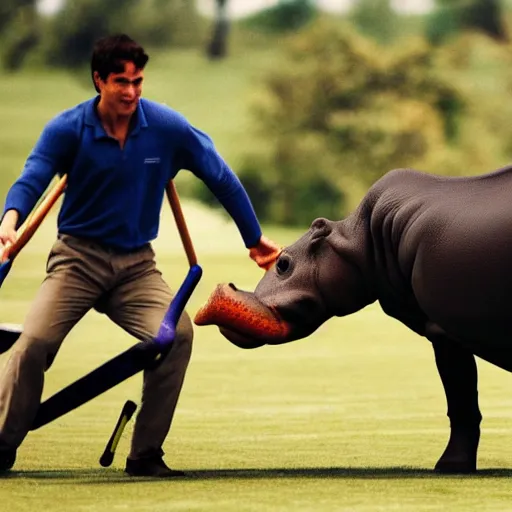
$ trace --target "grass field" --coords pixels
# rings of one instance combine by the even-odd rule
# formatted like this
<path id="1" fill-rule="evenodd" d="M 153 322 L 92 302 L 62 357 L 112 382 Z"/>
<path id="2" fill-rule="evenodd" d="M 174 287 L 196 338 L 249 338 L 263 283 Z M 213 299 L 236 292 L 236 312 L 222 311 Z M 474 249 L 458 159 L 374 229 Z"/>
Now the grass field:
<path id="1" fill-rule="evenodd" d="M 358 314 L 329 322 L 309 339 L 282 346 L 243 351 L 227 343 L 213 327 L 197 328 L 192 360 L 171 434 L 164 446 L 170 465 L 187 471 L 187 478 L 165 482 L 129 479 L 121 472 L 128 449 L 130 427 L 123 436 L 112 468 L 102 469 L 97 462 L 125 399 L 139 400 L 140 376 L 136 376 L 79 409 L 28 436 L 20 451 L 15 473 L 0 484 L 0 498 L 11 511 L 47 510 L 52 511 L 152 510 L 358 510 L 507 510 L 512 456 L 510 440 L 510 375 L 481 362 L 480 394 L 484 420 L 479 462 L 480 475 L 468 477 L 440 477 L 430 471 L 444 447 L 448 432 L 444 400 L 429 345 L 372 306 Z M 218 282 L 232 281 L 243 288 L 253 289 L 261 273 L 242 251 L 226 251 L 223 247 L 237 247 L 237 231 L 193 204 L 184 205 L 204 275 L 187 307 L 193 315 Z M 45 397 L 128 347 L 134 340 L 93 311 L 72 331 L 47 377 Z M 45 258 L 54 232 L 54 219 L 49 219 L 16 263 L 3 286 L 0 300 L 1 322 L 21 322 L 43 274 Z M 166 279 L 176 288 L 188 270 L 169 214 L 164 212 L 161 238 L 154 244 Z M 296 233 L 270 229 L 267 233 L 286 245 Z"/>
<path id="2" fill-rule="evenodd" d="M 448 428 L 443 394 L 430 345 L 372 306 L 349 318 L 332 320 L 307 340 L 245 352 L 227 343 L 213 327 L 197 328 L 193 356 L 171 434 L 164 447 L 169 464 L 188 473 L 184 479 L 164 482 L 125 478 L 122 469 L 128 448 L 130 427 L 122 438 L 113 467 L 103 470 L 97 462 L 125 399 L 139 400 L 139 375 L 50 425 L 30 434 L 20 449 L 14 474 L 0 483 L 0 509 L 12 512 L 37 510 L 54 511 L 202 511 L 321 510 L 352 511 L 510 510 L 510 482 L 512 467 L 510 375 L 480 361 L 480 401 L 484 417 L 478 476 L 454 477 L 434 475 L 431 470 L 446 444 Z M 222 69 L 207 69 L 195 55 L 178 54 L 155 59 L 164 72 L 147 87 L 148 95 L 175 105 L 212 134 L 229 161 L 237 160 L 240 148 L 252 144 L 247 129 L 246 99 L 250 98 L 252 74 L 270 58 L 264 54 L 251 61 L 242 55 Z M 2 77 L 0 85 L 2 124 L 0 128 L 0 186 L 2 195 L 17 172 L 45 121 L 61 109 L 88 97 L 91 91 L 65 75 L 35 74 Z M 262 272 L 248 259 L 233 225 L 189 201 L 183 205 L 204 274 L 186 309 L 193 315 L 218 282 L 232 281 L 242 288 L 253 289 Z M 135 341 L 93 311 L 71 332 L 46 379 L 46 397 L 126 348 Z M 51 216 L 19 258 L 0 291 L 1 322 L 21 322 L 44 274 L 44 263 L 55 232 L 55 216 Z M 164 276 L 175 289 L 181 283 L 188 268 L 168 210 L 164 210 L 161 235 L 155 246 Z M 270 227 L 265 232 L 283 245 L 292 241 L 299 233 Z M 220 101 L 210 102 L 214 90 Z"/>

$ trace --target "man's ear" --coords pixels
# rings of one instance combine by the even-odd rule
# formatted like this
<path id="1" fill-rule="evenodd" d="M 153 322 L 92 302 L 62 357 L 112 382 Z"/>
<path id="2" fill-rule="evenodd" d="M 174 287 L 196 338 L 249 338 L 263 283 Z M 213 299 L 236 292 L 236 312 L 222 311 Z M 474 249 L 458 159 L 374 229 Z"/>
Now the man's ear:
<path id="1" fill-rule="evenodd" d="M 95 85 L 97 89 L 100 89 L 100 82 L 102 82 L 102 80 L 98 72 L 99 71 L 94 71 L 93 76 L 93 80 Z"/>

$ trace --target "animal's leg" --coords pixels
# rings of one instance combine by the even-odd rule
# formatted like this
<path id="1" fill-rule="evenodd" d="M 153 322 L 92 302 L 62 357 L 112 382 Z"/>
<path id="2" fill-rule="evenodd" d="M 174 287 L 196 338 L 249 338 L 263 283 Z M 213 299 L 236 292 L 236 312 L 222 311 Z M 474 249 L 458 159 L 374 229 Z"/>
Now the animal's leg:
<path id="1" fill-rule="evenodd" d="M 435 467 L 436 471 L 444 473 L 468 473 L 476 471 L 477 452 L 480 435 L 480 423 L 482 418 L 478 404 L 477 373 L 476 361 L 472 354 L 443 334 L 438 333 L 427 336 L 433 344 L 437 366 L 445 391 L 451 431 L 447 446 Z"/>

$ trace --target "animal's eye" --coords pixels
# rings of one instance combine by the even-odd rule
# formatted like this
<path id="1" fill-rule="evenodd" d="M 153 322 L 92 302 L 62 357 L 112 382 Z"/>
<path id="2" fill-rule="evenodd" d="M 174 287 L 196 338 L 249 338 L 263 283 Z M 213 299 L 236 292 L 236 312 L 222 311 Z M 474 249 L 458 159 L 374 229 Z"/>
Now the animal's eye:
<path id="1" fill-rule="evenodd" d="M 287 255 L 281 255 L 276 263 L 276 270 L 278 275 L 283 275 L 291 270 L 291 258 Z"/>

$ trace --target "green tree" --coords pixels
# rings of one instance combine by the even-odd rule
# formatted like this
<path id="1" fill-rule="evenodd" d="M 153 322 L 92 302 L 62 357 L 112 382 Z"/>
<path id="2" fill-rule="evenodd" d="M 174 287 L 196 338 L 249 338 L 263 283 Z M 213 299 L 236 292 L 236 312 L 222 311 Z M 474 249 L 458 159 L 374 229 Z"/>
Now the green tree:
<path id="1" fill-rule="evenodd" d="M 368 185 L 389 169 L 422 162 L 428 153 L 440 145 L 453 143 L 457 137 L 458 118 L 463 110 L 464 101 L 449 81 L 435 72 L 431 48 L 419 41 L 404 48 L 385 51 L 367 40 L 348 31 L 322 24 L 318 24 L 291 41 L 286 54 L 287 67 L 282 66 L 267 77 L 265 99 L 260 104 L 258 114 L 261 125 L 273 143 L 275 172 L 283 174 L 282 183 L 287 182 L 293 169 L 301 169 L 301 176 L 306 176 L 303 166 L 305 148 L 309 147 L 310 162 L 316 161 L 325 165 L 324 176 L 335 187 L 341 187 L 340 174 L 354 173 L 362 183 Z M 324 155 L 335 154 L 338 173 Z"/>
<path id="2" fill-rule="evenodd" d="M 109 33 L 125 32 L 143 44 L 149 46 L 186 45 L 199 41 L 200 36 L 196 25 L 198 17 L 193 5 L 185 0 L 74 0 L 66 2 L 63 9 L 49 22 L 45 36 L 43 52 L 48 63 L 57 66 L 72 68 L 81 67 L 88 62 L 92 45 L 96 39 Z"/>
<path id="3" fill-rule="evenodd" d="M 206 25 L 199 16 L 195 7 L 195 3 L 189 0 L 137 0 L 133 9 L 129 11 L 129 18 L 124 20 L 125 30 L 146 45 L 157 46 L 178 46 L 185 47 L 199 45 L 203 41 Z"/>
<path id="4" fill-rule="evenodd" d="M 35 9 L 36 0 L 3 0 L 0 4 L 0 33 L 2 33 L 7 27 L 18 15 L 19 10 L 29 7 Z"/>
<path id="5" fill-rule="evenodd" d="M 36 0 L 3 0 L 0 5 L 0 35 L 1 49 L 0 51 L 3 68 L 11 71 L 19 69 L 22 66 L 26 56 L 38 43 L 40 39 L 40 20 L 36 8 Z"/>
<path id="6" fill-rule="evenodd" d="M 240 174 L 247 175 L 267 219 L 291 225 L 319 215 L 340 217 L 349 203 L 349 190 L 363 191 L 392 168 L 410 167 L 441 174 L 463 175 L 478 174 L 504 165 L 512 157 L 512 128 L 510 124 L 512 110 L 507 99 L 512 78 L 510 48 L 482 35 L 468 33 L 444 46 L 435 48 L 422 39 L 408 39 L 408 44 L 382 47 L 347 28 L 324 22 L 319 22 L 289 39 L 285 47 L 285 58 L 266 76 L 255 114 L 269 153 L 259 159 L 252 158 Z"/>
<path id="7" fill-rule="evenodd" d="M 397 24 L 398 16 L 392 7 L 389 0 L 359 0 L 354 6 L 349 17 L 361 33 L 376 40 L 381 43 L 390 43 L 394 38 L 397 31 Z"/>
<path id="8" fill-rule="evenodd" d="M 63 7 L 48 24 L 46 35 L 44 52 L 47 62 L 51 65 L 58 67 L 79 68 L 89 61 L 92 46 L 95 40 L 112 31 L 116 32 L 120 30 L 128 10 L 134 6 L 137 0 L 112 0 L 108 2 L 101 0 L 80 0 L 65 3 Z"/>
<path id="9" fill-rule="evenodd" d="M 250 28 L 258 29 L 267 32 L 277 33 L 294 31 L 299 29 L 307 24 L 314 19 L 317 13 L 313 0 L 279 0 L 277 5 L 264 10 L 257 14 L 250 17 L 245 21 L 244 25 Z"/>
<path id="10" fill-rule="evenodd" d="M 504 21 L 503 8 L 502 4 L 500 0 L 437 0 L 437 8 L 430 17 L 427 27 L 427 36 L 432 43 L 439 44 L 445 42 L 448 38 L 456 36 L 460 32 L 469 30 L 482 32 L 492 38 L 499 41 L 508 41 L 508 36 Z"/>

